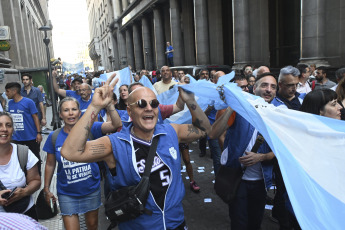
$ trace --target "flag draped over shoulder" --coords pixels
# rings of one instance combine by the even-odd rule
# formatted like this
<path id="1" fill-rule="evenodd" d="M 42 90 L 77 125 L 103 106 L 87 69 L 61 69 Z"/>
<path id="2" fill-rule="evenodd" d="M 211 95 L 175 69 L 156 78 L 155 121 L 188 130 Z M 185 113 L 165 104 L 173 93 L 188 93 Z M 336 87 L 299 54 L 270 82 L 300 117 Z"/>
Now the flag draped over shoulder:
<path id="1" fill-rule="evenodd" d="M 345 155 L 344 151 L 345 143 L 345 122 L 343 121 L 283 108 L 279 108 L 267 103 L 262 98 L 243 92 L 235 83 L 228 83 L 220 90 L 227 104 L 248 121 L 262 134 L 276 156 L 278 160 L 288 194 L 296 216 L 302 229 L 309 229 L 313 230 L 318 229 L 344 229 L 345 223 L 345 185 L 344 181 L 345 175 Z M 198 91 L 206 91 L 211 95 L 218 93 L 214 87 L 204 86 L 199 86 Z M 186 86 L 181 87 L 194 91 Z"/>

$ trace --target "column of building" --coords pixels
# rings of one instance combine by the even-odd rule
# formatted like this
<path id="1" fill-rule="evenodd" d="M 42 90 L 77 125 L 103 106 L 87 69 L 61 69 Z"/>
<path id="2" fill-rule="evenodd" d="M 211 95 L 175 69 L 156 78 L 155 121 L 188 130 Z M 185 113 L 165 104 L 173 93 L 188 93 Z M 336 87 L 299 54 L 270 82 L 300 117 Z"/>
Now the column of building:
<path id="1" fill-rule="evenodd" d="M 209 44 L 213 44 L 211 45 L 213 46 L 210 45 L 210 64 L 224 64 L 224 57 L 223 38 L 223 34 L 222 13 L 222 0 L 208 0 L 208 17 L 209 39 Z"/>
<path id="2" fill-rule="evenodd" d="M 234 66 L 233 68 L 237 69 L 241 69 L 246 64 L 251 62 L 250 57 L 250 38 L 249 19 L 248 14 L 249 16 L 249 5 L 248 0 L 244 0 L 240 1 L 232 1 L 233 5 L 233 9 L 232 14 L 233 14 L 234 44 Z"/>
<path id="3" fill-rule="evenodd" d="M 326 34 L 326 0 L 302 0 L 301 5 L 302 5 L 301 18 L 301 49 L 300 60 L 302 63 L 322 65 L 328 66 L 329 64 L 325 58 Z"/>
<path id="4" fill-rule="evenodd" d="M 194 26 L 193 9 L 194 11 L 193 4 L 193 0 L 185 0 L 181 1 L 182 14 L 183 28 L 183 35 L 184 51 L 185 61 L 184 65 L 194 65 L 196 64 L 195 51 L 195 40 L 193 26 Z"/>
<path id="5" fill-rule="evenodd" d="M 143 44 L 143 48 L 142 52 L 144 55 L 144 63 L 145 69 L 150 70 L 152 70 L 152 59 L 153 55 L 151 41 L 151 37 L 150 33 L 149 24 L 148 18 L 144 16 L 143 18 L 142 16 L 142 32 Z"/>
<path id="6" fill-rule="evenodd" d="M 122 31 L 118 31 L 117 35 L 118 47 L 119 52 L 120 66 L 121 69 L 127 66 L 128 65 L 127 61 L 127 57 L 126 46 L 125 36 Z"/>
<path id="7" fill-rule="evenodd" d="M 137 71 L 144 69 L 143 55 L 142 54 L 143 48 L 141 38 L 140 30 L 139 25 L 140 27 L 139 22 L 134 22 L 133 27 L 133 39 L 134 49 L 135 63 L 135 67 Z"/>
<path id="8" fill-rule="evenodd" d="M 165 66 L 165 52 L 164 37 L 163 24 L 160 9 L 157 7 L 156 6 L 153 10 L 153 17 L 154 31 L 154 35 L 155 55 L 155 60 L 156 62 L 154 68 L 161 68 L 164 64 Z"/>
<path id="9" fill-rule="evenodd" d="M 171 38 L 172 38 L 171 45 L 173 46 L 174 50 L 173 55 L 174 65 L 176 66 L 180 66 L 184 64 L 184 48 L 182 36 L 181 25 L 181 19 L 179 1 L 177 0 L 171 0 L 169 1 L 170 5 L 170 18 Z"/>
<path id="10" fill-rule="evenodd" d="M 126 30 L 126 40 L 127 56 L 127 60 L 129 65 L 133 68 L 135 68 L 134 56 L 133 39 L 132 32 L 128 25 L 127 27 Z"/>
<path id="11" fill-rule="evenodd" d="M 206 0 L 194 0 L 194 18 L 195 28 L 195 32 L 196 60 L 196 64 L 201 65 L 206 64 L 210 64 L 209 51 L 209 42 L 208 25 L 207 8 L 207 4 Z"/>

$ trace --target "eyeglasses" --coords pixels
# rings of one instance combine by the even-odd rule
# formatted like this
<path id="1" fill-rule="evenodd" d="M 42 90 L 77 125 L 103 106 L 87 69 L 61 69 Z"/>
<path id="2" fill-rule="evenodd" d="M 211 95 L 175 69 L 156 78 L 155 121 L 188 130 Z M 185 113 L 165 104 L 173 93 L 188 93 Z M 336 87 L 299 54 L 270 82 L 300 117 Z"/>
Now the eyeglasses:
<path id="1" fill-rule="evenodd" d="M 141 99 L 136 102 L 130 104 L 128 105 L 132 105 L 137 104 L 139 108 L 146 108 L 146 107 L 148 104 L 148 102 L 153 109 L 154 109 L 158 107 L 159 105 L 159 101 L 156 99 L 154 99 L 149 102 L 145 101 L 147 100 Z"/>
<path id="2" fill-rule="evenodd" d="M 79 89 L 80 92 L 85 92 L 91 89 Z"/>
<path id="3" fill-rule="evenodd" d="M 248 85 L 244 85 L 240 86 L 240 88 L 244 89 L 248 88 Z"/>

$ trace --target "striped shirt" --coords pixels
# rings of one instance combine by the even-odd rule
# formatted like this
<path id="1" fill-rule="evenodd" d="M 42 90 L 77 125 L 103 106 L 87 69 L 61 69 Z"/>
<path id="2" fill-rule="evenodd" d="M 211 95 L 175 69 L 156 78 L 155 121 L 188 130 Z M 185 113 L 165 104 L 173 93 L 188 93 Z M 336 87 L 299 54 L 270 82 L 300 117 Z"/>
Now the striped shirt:
<path id="1" fill-rule="evenodd" d="M 22 214 L 0 212 L 0 230 L 24 230 L 22 229 L 29 230 L 48 230 L 48 229 L 40 224 L 36 221 L 30 217 Z"/>

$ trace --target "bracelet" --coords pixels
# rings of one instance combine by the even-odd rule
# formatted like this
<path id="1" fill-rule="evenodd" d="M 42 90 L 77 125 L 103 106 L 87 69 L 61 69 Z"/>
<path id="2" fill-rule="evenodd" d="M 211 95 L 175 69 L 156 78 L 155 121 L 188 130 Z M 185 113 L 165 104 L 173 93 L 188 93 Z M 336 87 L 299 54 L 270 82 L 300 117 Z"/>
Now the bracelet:
<path id="1" fill-rule="evenodd" d="M 38 131 L 40 132 L 37 132 L 37 134 L 42 134 L 42 131 Z"/>

